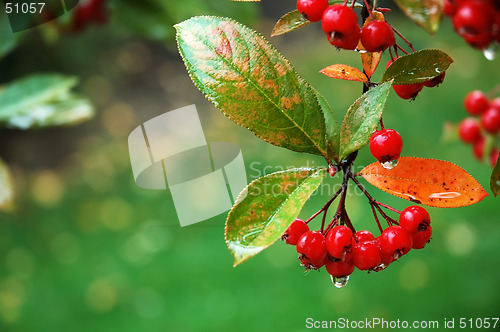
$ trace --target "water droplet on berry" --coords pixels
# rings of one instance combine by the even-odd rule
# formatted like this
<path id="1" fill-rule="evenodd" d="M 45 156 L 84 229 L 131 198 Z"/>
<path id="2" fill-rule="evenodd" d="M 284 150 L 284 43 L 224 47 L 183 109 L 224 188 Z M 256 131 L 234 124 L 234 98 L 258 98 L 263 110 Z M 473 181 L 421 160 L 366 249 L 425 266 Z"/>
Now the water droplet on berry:
<path id="1" fill-rule="evenodd" d="M 349 280 L 349 276 L 339 278 L 332 275 L 331 274 L 331 278 L 332 282 L 336 288 L 342 288 L 346 286 Z"/>
<path id="2" fill-rule="evenodd" d="M 487 47 L 488 48 L 483 49 L 483 53 L 486 59 L 490 60 L 491 61 L 495 59 L 498 48 L 498 43 L 494 42 Z"/>
<path id="3" fill-rule="evenodd" d="M 389 170 L 392 169 L 397 166 L 398 162 L 398 159 L 394 159 L 396 160 L 392 160 L 387 162 L 381 163 L 382 167 L 384 167 L 384 168 Z"/>

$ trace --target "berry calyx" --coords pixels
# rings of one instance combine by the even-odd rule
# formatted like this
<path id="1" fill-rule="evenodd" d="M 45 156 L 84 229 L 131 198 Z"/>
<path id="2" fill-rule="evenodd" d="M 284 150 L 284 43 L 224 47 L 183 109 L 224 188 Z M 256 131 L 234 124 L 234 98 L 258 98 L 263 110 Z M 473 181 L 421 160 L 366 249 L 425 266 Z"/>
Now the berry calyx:
<path id="1" fill-rule="evenodd" d="M 299 259 L 303 263 L 309 263 L 313 265 L 323 262 L 327 254 L 325 244 L 325 239 L 321 232 L 317 231 L 307 231 L 300 237 L 297 243 L 296 249 L 299 254 Z"/>
<path id="2" fill-rule="evenodd" d="M 369 148 L 373 156 L 382 163 L 385 163 L 399 158 L 402 150 L 403 144 L 402 138 L 398 132 L 392 129 L 383 129 L 374 132 L 370 137 Z"/>
<path id="3" fill-rule="evenodd" d="M 400 227 L 410 234 L 413 234 L 424 231 L 430 226 L 430 217 L 427 211 L 423 208 L 419 206 L 409 206 L 402 211 L 399 217 L 399 223 Z"/>
<path id="4" fill-rule="evenodd" d="M 365 49 L 369 52 L 381 52 L 395 44 L 395 40 L 394 33 L 391 27 L 387 22 L 383 21 L 373 21 L 364 26 L 361 30 L 360 39 Z"/>
<path id="5" fill-rule="evenodd" d="M 368 270 L 373 269 L 380 265 L 382 261 L 381 256 L 381 252 L 379 248 L 373 243 L 369 242 L 363 242 L 355 244 L 353 253 L 353 257 L 352 259 L 355 266 L 360 270 Z"/>
<path id="6" fill-rule="evenodd" d="M 357 21 L 357 17 L 354 11 L 349 7 L 338 4 L 329 7 L 324 11 L 321 20 L 322 29 L 327 34 L 329 42 L 333 45 L 343 49 L 354 50 L 359 42 L 360 29 Z"/>
<path id="7" fill-rule="evenodd" d="M 481 119 L 481 124 L 484 129 L 488 132 L 492 134 L 497 134 L 500 130 L 500 109 L 499 109 L 495 107 L 490 107 L 482 114 Z"/>
<path id="8" fill-rule="evenodd" d="M 411 250 L 413 244 L 411 236 L 402 227 L 398 226 L 390 226 L 383 231 L 381 235 L 380 244 L 380 249 L 383 256 L 389 257 L 396 260 L 407 253 Z"/>
<path id="9" fill-rule="evenodd" d="M 355 267 L 354 263 L 350 260 L 346 261 L 327 261 L 325 264 L 326 269 L 329 274 L 335 277 L 341 278 L 344 277 L 348 276 L 353 273 Z"/>
<path id="10" fill-rule="evenodd" d="M 427 228 L 423 231 L 415 233 L 411 235 L 413 244 L 412 247 L 414 249 L 423 249 L 426 245 L 426 244 L 430 242 L 430 239 L 432 235 L 432 228 L 431 226 L 427 226 Z"/>
<path id="11" fill-rule="evenodd" d="M 312 22 L 316 22 L 321 20 L 323 13 L 328 6 L 329 5 L 328 0 L 297 0 L 297 10 L 308 20 Z"/>
<path id="12" fill-rule="evenodd" d="M 282 236 L 281 239 L 286 242 L 285 243 L 293 245 L 296 245 L 299 239 L 305 232 L 309 231 L 309 228 L 307 224 L 302 220 L 298 218 L 297 217 L 288 228 Z"/>
<path id="13" fill-rule="evenodd" d="M 342 261 L 349 260 L 352 250 L 353 235 L 352 230 L 345 226 L 338 226 L 331 229 L 328 233 L 326 237 L 326 249 L 329 255 L 337 259 Z"/>
<path id="14" fill-rule="evenodd" d="M 472 118 L 467 118 L 463 120 L 462 120 L 459 125 L 459 136 L 462 141 L 466 143 L 474 143 L 482 138 L 481 131 L 479 124 L 476 119 Z"/>
<path id="15" fill-rule="evenodd" d="M 489 104 L 488 99 L 482 91 L 478 90 L 474 90 L 466 95 L 464 102 L 465 109 L 472 115 L 479 115 L 483 113 L 488 108 Z"/>

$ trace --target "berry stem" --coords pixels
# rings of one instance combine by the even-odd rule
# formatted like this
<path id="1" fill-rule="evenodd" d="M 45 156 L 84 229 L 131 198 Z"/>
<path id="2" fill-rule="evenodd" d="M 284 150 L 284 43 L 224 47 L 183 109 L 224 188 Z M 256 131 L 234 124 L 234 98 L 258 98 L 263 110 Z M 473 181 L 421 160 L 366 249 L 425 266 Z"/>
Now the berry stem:
<path id="1" fill-rule="evenodd" d="M 363 192 L 368 199 L 371 205 L 372 204 L 377 209 L 382 216 L 387 222 L 390 227 L 394 224 L 398 224 L 395 220 L 390 217 L 383 211 L 379 205 L 379 203 L 375 200 L 373 198 L 366 190 L 362 184 L 356 179 L 354 175 L 351 174 L 351 178 L 362 192 Z"/>
<path id="2" fill-rule="evenodd" d="M 342 190 L 342 188 L 340 188 L 330 199 L 320 210 L 315 213 L 309 218 L 304 222 L 307 224 L 320 214 L 320 213 L 325 212 L 325 216 L 329 207 L 333 202 L 340 194 Z"/>
<path id="3" fill-rule="evenodd" d="M 382 233 L 383 231 L 383 229 L 381 225 L 377 214 L 375 208 L 373 204 L 370 204 L 370 206 L 372 210 L 374 217 L 380 232 Z"/>
<path id="4" fill-rule="evenodd" d="M 374 20 L 371 8 L 370 7 L 370 3 L 369 5 L 368 0 L 364 0 L 364 4 L 363 9 L 364 10 L 368 11 L 368 15 L 369 15 L 371 21 L 375 21 Z M 363 25 L 366 20 L 367 19 L 363 17 Z"/>
<path id="5" fill-rule="evenodd" d="M 348 0 L 344 0 L 343 6 L 347 6 L 348 2 Z M 354 1 L 355 0 L 353 0 L 353 1 Z"/>
<path id="6" fill-rule="evenodd" d="M 387 209 L 397 213 L 400 214 L 401 214 L 401 211 L 398 210 L 390 206 L 380 202 L 379 201 L 375 201 L 377 205 L 381 206 Z"/>
<path id="7" fill-rule="evenodd" d="M 396 29 L 391 25 L 392 30 L 403 40 L 412 51 L 413 52 L 415 52 L 415 50 L 411 42 L 410 42 Z"/>
<path id="8" fill-rule="evenodd" d="M 381 130 L 382 130 L 386 129 L 384 127 L 383 120 L 381 117 L 380 122 Z"/>
<path id="9" fill-rule="evenodd" d="M 489 99 L 493 99 L 499 92 L 500 94 L 500 84 L 496 85 L 496 86 L 486 93 L 486 97 Z"/>
<path id="10" fill-rule="evenodd" d="M 401 47 L 401 46 L 396 43 L 395 46 L 395 50 L 396 48 L 399 49 L 406 55 L 409 53 Z"/>

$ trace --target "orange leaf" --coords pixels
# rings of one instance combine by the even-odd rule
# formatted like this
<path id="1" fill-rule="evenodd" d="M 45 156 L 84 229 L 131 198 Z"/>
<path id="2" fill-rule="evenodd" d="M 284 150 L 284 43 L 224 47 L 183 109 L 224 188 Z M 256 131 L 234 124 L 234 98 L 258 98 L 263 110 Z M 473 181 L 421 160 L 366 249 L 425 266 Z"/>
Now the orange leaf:
<path id="1" fill-rule="evenodd" d="M 348 80 L 353 81 L 364 82 L 362 83 L 368 84 L 368 79 L 364 73 L 357 69 L 347 65 L 340 64 L 336 64 L 327 67 L 321 70 L 320 72 L 325 75 L 332 78 Z"/>
<path id="2" fill-rule="evenodd" d="M 366 74 L 369 78 L 371 77 L 377 68 L 380 62 L 382 56 L 382 52 L 374 52 L 372 53 L 368 52 L 366 53 L 361 53 L 361 58 L 363 67 Z"/>
<path id="3" fill-rule="evenodd" d="M 380 162 L 376 162 L 369 165 L 358 173 L 371 184 L 382 190 L 394 195 L 411 201 L 420 204 L 436 207 L 458 207 L 470 205 L 477 203 L 488 195 L 481 185 L 469 174 L 464 170 L 458 166 L 449 162 L 439 160 L 409 157 L 401 157 L 396 167 L 390 170 L 383 167 Z"/>
<path id="4" fill-rule="evenodd" d="M 373 75 L 379 64 L 382 56 L 382 52 L 372 52 L 374 53 L 366 52 L 360 52 L 363 67 L 366 74 L 369 79 Z M 375 20 L 380 21 L 385 21 L 385 17 L 384 17 L 383 13 L 377 11 L 373 11 L 372 14 Z M 358 50 L 365 51 L 364 47 L 360 41 L 358 45 Z M 363 27 L 372 21 L 369 16 L 364 23 Z"/>

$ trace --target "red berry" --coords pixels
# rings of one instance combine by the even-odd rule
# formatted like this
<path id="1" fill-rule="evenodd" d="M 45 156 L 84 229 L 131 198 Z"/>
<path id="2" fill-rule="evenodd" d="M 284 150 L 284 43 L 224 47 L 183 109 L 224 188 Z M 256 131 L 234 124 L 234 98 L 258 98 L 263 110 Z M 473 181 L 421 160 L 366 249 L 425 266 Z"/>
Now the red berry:
<path id="1" fill-rule="evenodd" d="M 455 4 L 451 1 L 453 0 L 445 0 L 444 2 L 444 6 L 443 10 L 444 14 L 451 17 L 455 14 L 456 10 L 457 9 Z"/>
<path id="2" fill-rule="evenodd" d="M 478 90 L 475 90 L 467 94 L 464 100 L 464 105 L 467 111 L 472 115 L 478 115 L 484 112 L 488 108 L 489 104 L 488 99 L 483 92 Z"/>
<path id="3" fill-rule="evenodd" d="M 411 236 L 402 227 L 398 226 L 390 226 L 383 231 L 381 236 L 380 243 L 380 248 L 383 256 L 391 257 L 395 260 L 407 253 L 411 250 L 413 244 Z"/>
<path id="4" fill-rule="evenodd" d="M 409 206 L 402 211 L 399 217 L 399 221 L 400 227 L 410 234 L 413 234 L 424 231 L 430 226 L 430 217 L 427 211 L 423 208 L 419 206 Z"/>
<path id="5" fill-rule="evenodd" d="M 309 228 L 307 224 L 302 220 L 298 218 L 295 219 L 282 236 L 281 239 L 287 243 L 287 244 L 296 245 L 299 239 L 305 232 L 309 231 Z"/>
<path id="6" fill-rule="evenodd" d="M 491 108 L 495 108 L 500 110 L 500 97 L 498 97 L 494 99 L 490 102 L 489 107 Z"/>
<path id="7" fill-rule="evenodd" d="M 342 262 L 343 261 L 337 261 L 333 262 L 331 261 L 327 261 L 325 265 L 327 272 L 332 276 L 340 278 L 348 276 L 353 272 L 355 267 L 354 263 L 350 260 Z"/>
<path id="8" fill-rule="evenodd" d="M 308 20 L 312 22 L 316 22 L 321 20 L 324 10 L 329 6 L 328 0 L 297 0 L 297 8 L 300 13 Z"/>
<path id="9" fill-rule="evenodd" d="M 352 251 L 353 235 L 352 230 L 345 226 L 338 226 L 331 229 L 328 233 L 326 239 L 326 249 L 329 255 L 337 259 L 342 261 L 350 259 L 350 255 Z"/>
<path id="10" fill-rule="evenodd" d="M 479 124 L 476 119 L 472 118 L 466 118 L 460 122 L 458 130 L 459 130 L 459 135 L 462 141 L 466 143 L 471 143 L 471 144 L 481 139 L 482 136 Z"/>
<path id="11" fill-rule="evenodd" d="M 313 264 L 319 262 L 323 261 L 326 256 L 325 237 L 318 231 L 307 231 L 300 237 L 297 243 L 296 249 L 299 254 L 299 259 Z"/>
<path id="12" fill-rule="evenodd" d="M 381 52 L 395 44 L 395 40 L 394 33 L 391 27 L 387 22 L 383 21 L 372 21 L 362 28 L 360 38 L 361 42 L 366 50 L 369 52 Z"/>
<path id="13" fill-rule="evenodd" d="M 353 262 L 356 267 L 360 270 L 366 270 L 373 269 L 380 265 L 382 261 L 381 258 L 381 252 L 379 248 L 374 244 L 370 242 L 364 242 L 360 243 L 356 243 L 354 247 L 353 258 Z"/>
<path id="14" fill-rule="evenodd" d="M 476 158 L 481 161 L 482 159 L 483 161 L 484 152 L 485 140 L 482 136 L 482 138 L 475 142 L 473 146 L 473 153 Z"/>
<path id="15" fill-rule="evenodd" d="M 397 95 L 401 98 L 407 100 L 415 100 L 419 93 L 423 88 L 423 83 L 416 83 L 418 84 L 398 85 L 393 85 L 393 88 Z"/>
<path id="16" fill-rule="evenodd" d="M 437 76 L 430 80 L 423 83 L 424 86 L 429 87 L 434 87 L 440 85 L 444 80 L 446 72 L 443 72 L 443 73 Z"/>
<path id="17" fill-rule="evenodd" d="M 470 35 L 478 34 L 489 31 L 491 28 L 493 21 L 493 16 L 494 10 L 488 2 L 484 1 L 465 1 L 459 5 L 453 17 L 453 24 L 456 30 L 459 35 L 472 34 Z"/>
<path id="18" fill-rule="evenodd" d="M 500 128 L 500 109 L 494 108 L 495 107 L 490 107 L 482 114 L 481 119 L 481 124 L 484 129 L 488 132 L 492 134 L 495 134 L 499 132 Z"/>
<path id="19" fill-rule="evenodd" d="M 321 20 L 322 30 L 326 33 L 331 44 L 340 48 L 354 50 L 356 47 L 359 41 L 360 28 L 357 22 L 357 17 L 354 11 L 349 7 L 338 4 L 328 7 L 324 12 Z"/>
<path id="20" fill-rule="evenodd" d="M 398 132 L 392 129 L 383 129 L 374 132 L 370 138 L 369 147 L 371 152 L 374 157 L 382 163 L 398 159 L 402 151 L 403 143 L 402 139 Z"/>
<path id="21" fill-rule="evenodd" d="M 358 242 L 362 242 L 373 241 L 374 239 L 374 235 L 370 232 L 366 230 L 362 230 L 355 233 L 355 238 Z"/>
<path id="22" fill-rule="evenodd" d="M 420 249 L 424 248 L 427 243 L 430 242 L 430 239 L 432 235 L 432 228 L 431 226 L 427 226 L 425 230 L 411 235 L 413 244 L 412 247 L 414 249 Z"/>
<path id="23" fill-rule="evenodd" d="M 499 150 L 497 148 L 493 148 L 490 154 L 490 165 L 494 168 L 498 160 L 499 156 Z"/>
<path id="24" fill-rule="evenodd" d="M 485 31 L 477 34 L 473 34 L 465 33 L 463 36 L 465 41 L 471 46 L 477 49 L 484 49 L 489 45 L 490 45 L 493 39 L 493 37 L 490 31 Z"/>

